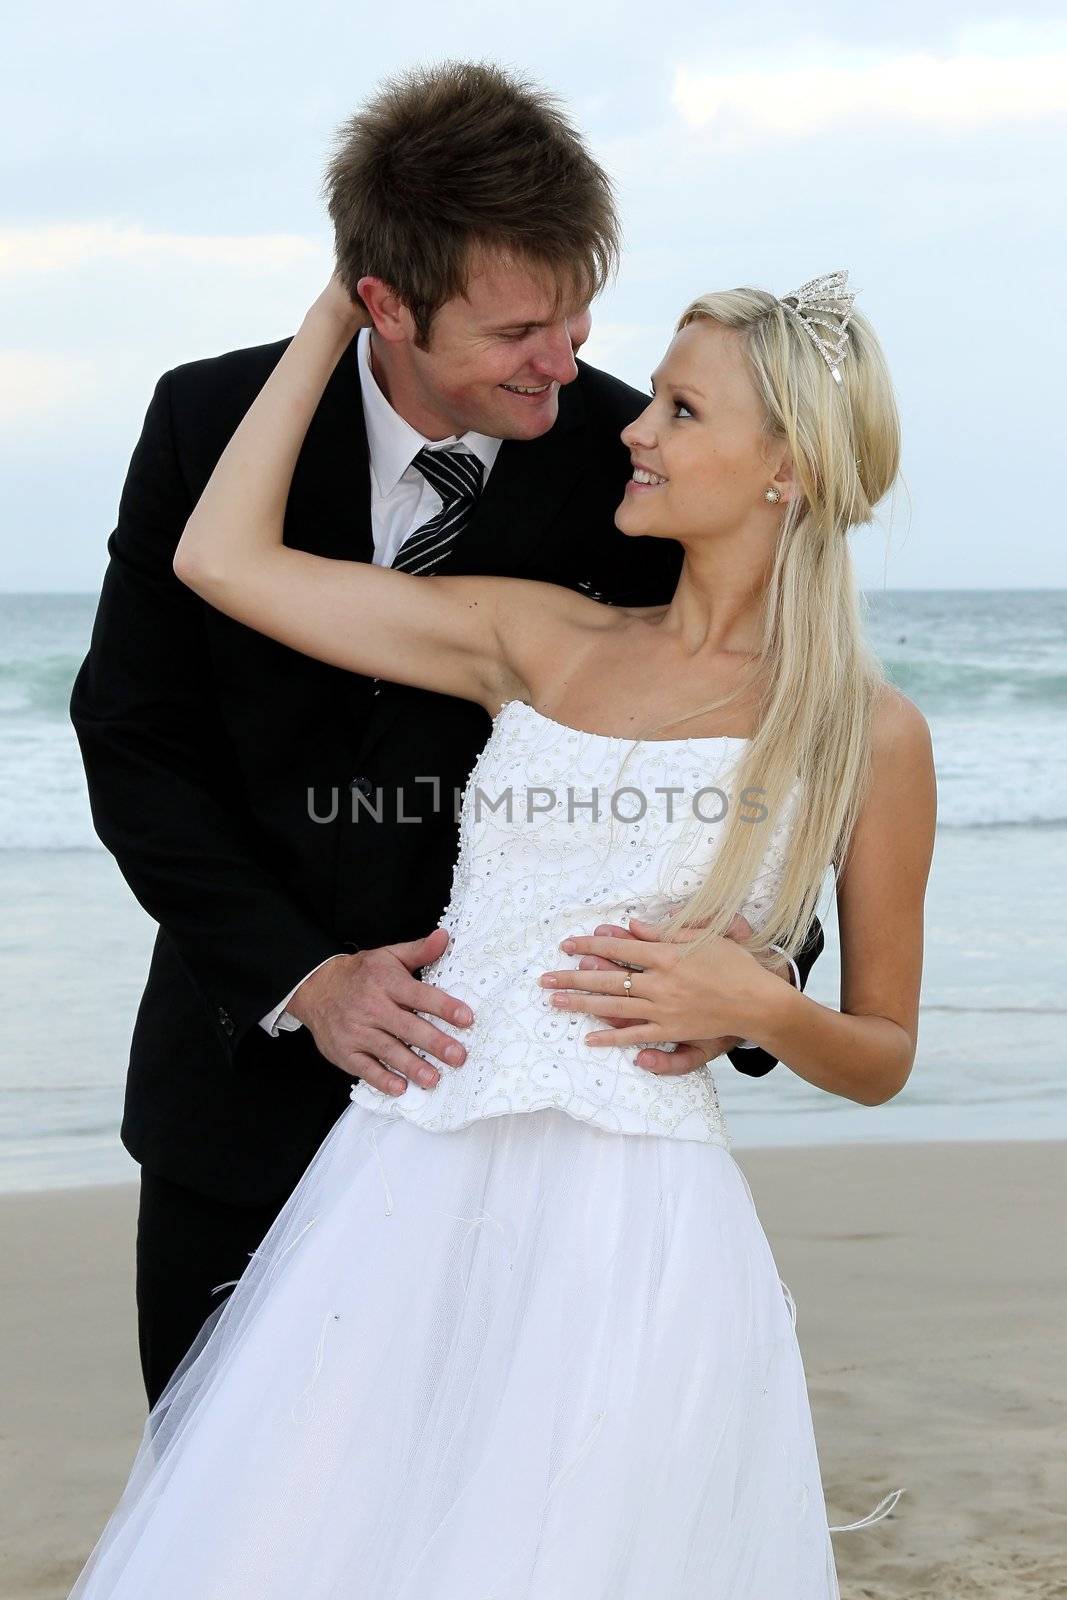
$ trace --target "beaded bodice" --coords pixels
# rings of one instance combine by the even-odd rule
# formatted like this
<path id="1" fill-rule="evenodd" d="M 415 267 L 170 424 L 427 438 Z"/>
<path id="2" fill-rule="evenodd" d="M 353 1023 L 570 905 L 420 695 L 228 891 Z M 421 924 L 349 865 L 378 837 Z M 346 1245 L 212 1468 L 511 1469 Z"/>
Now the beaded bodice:
<path id="1" fill-rule="evenodd" d="M 442 1077 L 430 1091 L 410 1082 L 402 1096 L 391 1096 L 360 1080 L 352 1089 L 351 1101 L 438 1130 L 455 1129 L 482 1118 L 553 1106 L 614 1132 L 670 1135 L 730 1146 L 710 1066 L 668 1078 L 635 1065 L 639 1046 L 587 1046 L 583 1034 L 608 1026 L 600 1018 L 558 1010 L 538 982 L 541 972 L 577 966 L 558 946 L 568 934 L 591 934 L 599 922 L 623 923 L 630 914 L 657 922 L 695 890 L 719 847 L 732 794 L 731 776 L 747 740 L 731 737 L 640 741 L 577 730 L 555 722 L 517 699 L 503 705 L 465 787 L 460 814 L 460 841 L 450 900 L 441 922 L 452 937 L 443 955 L 422 970 L 422 979 L 470 1005 L 476 1021 L 466 1029 L 432 1017 L 435 1026 L 463 1041 L 469 1054 L 458 1069 L 435 1061 Z M 792 803 L 770 836 L 759 873 L 740 911 L 758 929 L 783 861 Z"/>

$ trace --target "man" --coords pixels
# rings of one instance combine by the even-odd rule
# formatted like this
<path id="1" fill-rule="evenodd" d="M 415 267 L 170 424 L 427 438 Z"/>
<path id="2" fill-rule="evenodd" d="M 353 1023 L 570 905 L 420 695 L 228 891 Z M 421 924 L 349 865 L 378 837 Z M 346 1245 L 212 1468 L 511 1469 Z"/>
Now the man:
<path id="1" fill-rule="evenodd" d="M 454 803 L 490 730 L 484 709 L 470 702 L 343 673 L 278 645 L 205 606 L 173 576 L 172 555 L 185 523 L 223 448 L 285 347 L 286 341 L 176 367 L 158 381 L 123 492 L 90 650 L 75 683 L 70 710 L 83 752 L 96 829 L 159 930 L 133 1036 L 121 1139 L 142 1168 L 137 1254 L 140 1353 L 151 1406 L 226 1286 L 238 1277 L 361 1078 L 385 1088 L 396 1073 L 408 1094 L 455 1065 L 433 1015 L 466 1025 L 454 999 L 415 977 L 448 943 L 436 922 L 448 897 L 457 844 Z M 617 263 L 618 227 L 608 180 L 550 98 L 490 67 L 453 64 L 392 82 L 343 129 L 326 178 L 340 273 L 353 294 L 359 282 L 375 326 L 354 340 L 332 377 L 298 458 L 286 513 L 286 542 L 322 555 L 458 573 L 518 575 L 577 587 L 608 603 L 665 604 L 681 568 L 679 546 L 619 537 L 612 518 L 631 468 L 618 434 L 647 398 L 574 358 L 589 329 L 589 304 Z M 641 1057 L 691 1071 L 732 1040 Z M 733 1056 L 741 1071 L 768 1071 L 774 1061 L 755 1049 Z M 804 971 L 822 944 L 816 924 Z"/>

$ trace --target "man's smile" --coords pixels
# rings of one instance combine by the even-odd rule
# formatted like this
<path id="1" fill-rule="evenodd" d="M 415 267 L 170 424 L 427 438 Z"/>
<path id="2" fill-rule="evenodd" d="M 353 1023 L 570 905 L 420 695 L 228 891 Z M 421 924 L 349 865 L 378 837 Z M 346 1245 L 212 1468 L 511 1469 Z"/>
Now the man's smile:
<path id="1" fill-rule="evenodd" d="M 499 386 L 523 400 L 539 400 L 552 391 L 555 383 L 549 382 L 539 386 L 522 385 L 515 383 L 504 383 Z"/>

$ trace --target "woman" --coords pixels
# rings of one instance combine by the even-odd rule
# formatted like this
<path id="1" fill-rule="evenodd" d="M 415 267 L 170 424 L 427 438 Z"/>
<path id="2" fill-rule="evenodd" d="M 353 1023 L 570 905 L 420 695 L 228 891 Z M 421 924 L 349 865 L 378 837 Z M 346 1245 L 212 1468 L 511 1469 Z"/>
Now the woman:
<path id="1" fill-rule="evenodd" d="M 362 317 L 336 279 L 319 298 L 225 451 L 181 538 L 174 571 L 213 606 L 291 647 L 343 667 L 481 702 L 495 726 L 466 787 L 445 954 L 422 973 L 473 1009 L 467 1061 L 425 1090 L 394 1072 L 382 1090 L 362 1081 L 228 1300 L 211 1318 L 151 1414 L 129 1483 L 72 1597 L 417 1600 L 709 1600 L 824 1600 L 839 1594 L 795 1323 L 744 1178 L 732 1158 L 711 1072 L 653 1075 L 633 1064 L 633 1045 L 737 1034 L 757 1041 L 812 1085 L 874 1107 L 906 1083 L 916 1047 L 924 898 L 936 803 L 928 728 L 913 704 L 889 688 L 860 641 L 846 530 L 868 519 L 898 470 L 897 411 L 879 347 L 838 274 L 781 299 L 752 289 L 701 298 L 683 314 L 644 413 L 623 432 L 636 469 L 616 518 L 621 535 L 678 539 L 686 559 L 670 606 L 614 609 L 562 588 L 514 580 L 432 576 L 317 558 L 281 542 L 293 463 L 326 382 Z M 788 987 L 766 970 L 772 944 L 796 952 L 831 863 L 836 871 L 843 971 L 840 1013 Z M 568 930 L 628 915 L 640 941 L 579 936 L 556 948 Z M 724 935 L 738 913 L 754 928 L 745 948 Z"/>

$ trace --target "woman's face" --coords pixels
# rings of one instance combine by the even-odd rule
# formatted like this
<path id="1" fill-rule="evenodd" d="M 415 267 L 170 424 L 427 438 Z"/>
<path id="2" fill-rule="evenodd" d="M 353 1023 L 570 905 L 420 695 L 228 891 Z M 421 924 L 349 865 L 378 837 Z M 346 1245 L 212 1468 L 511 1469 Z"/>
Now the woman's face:
<path id="1" fill-rule="evenodd" d="M 631 478 L 615 517 L 616 526 L 627 535 L 669 537 L 688 544 L 738 531 L 755 516 L 758 524 L 777 509 L 764 499 L 786 452 L 766 434 L 763 409 L 748 369 L 737 332 L 700 319 L 677 333 L 652 380 L 654 397 L 643 413 L 621 432 L 638 478 L 650 472 L 656 480 L 649 484 Z"/>

